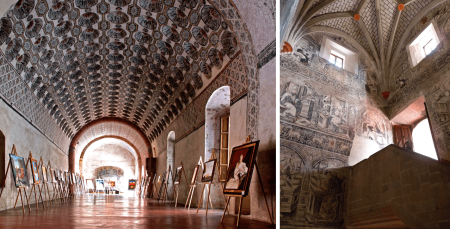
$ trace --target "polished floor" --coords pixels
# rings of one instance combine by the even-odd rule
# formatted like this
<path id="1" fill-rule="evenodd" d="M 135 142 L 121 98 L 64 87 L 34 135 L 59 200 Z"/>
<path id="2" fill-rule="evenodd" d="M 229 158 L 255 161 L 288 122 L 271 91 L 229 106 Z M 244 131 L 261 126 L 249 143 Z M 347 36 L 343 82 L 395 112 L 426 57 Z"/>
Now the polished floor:
<path id="1" fill-rule="evenodd" d="M 226 216 L 223 223 L 221 223 L 222 210 L 208 210 L 208 217 L 205 216 L 205 210 L 200 210 L 197 215 L 196 209 L 186 210 L 181 206 L 176 208 L 172 205 L 159 203 L 153 200 L 134 197 L 129 197 L 118 195 L 94 195 L 90 194 L 82 197 L 78 197 L 71 199 L 64 203 L 59 203 L 53 202 L 53 206 L 43 209 L 41 204 L 38 212 L 35 205 L 31 205 L 31 214 L 26 206 L 26 213 L 23 214 L 21 206 L 17 208 L 4 211 L 0 211 L 0 228 L 113 228 L 159 228 L 163 229 L 178 228 L 194 228 L 198 229 L 207 228 L 236 228 L 237 217 L 229 215 Z M 257 229 L 275 228 L 275 225 L 241 217 L 239 228 Z"/>

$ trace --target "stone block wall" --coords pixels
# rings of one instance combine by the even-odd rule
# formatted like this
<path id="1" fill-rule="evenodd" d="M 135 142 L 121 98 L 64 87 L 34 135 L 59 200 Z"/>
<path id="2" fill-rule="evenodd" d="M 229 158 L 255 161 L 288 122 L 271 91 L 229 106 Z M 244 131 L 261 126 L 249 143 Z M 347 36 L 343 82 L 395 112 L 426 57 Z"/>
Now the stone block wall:
<path id="1" fill-rule="evenodd" d="M 346 228 L 391 227 L 396 225 L 400 228 L 450 228 L 450 166 L 438 162 L 425 156 L 390 145 L 367 159 L 353 166 L 348 184 L 347 215 Z"/>

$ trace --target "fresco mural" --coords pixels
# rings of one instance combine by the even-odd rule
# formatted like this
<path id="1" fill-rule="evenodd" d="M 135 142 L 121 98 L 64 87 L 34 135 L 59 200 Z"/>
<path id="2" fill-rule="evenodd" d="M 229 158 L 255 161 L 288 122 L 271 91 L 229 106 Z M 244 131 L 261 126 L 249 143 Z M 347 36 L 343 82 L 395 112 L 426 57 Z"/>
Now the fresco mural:
<path id="1" fill-rule="evenodd" d="M 392 143 L 392 130 L 388 119 L 380 108 L 387 103 L 380 100 L 377 76 L 363 55 L 359 55 L 358 74 L 354 74 L 331 65 L 328 61 L 320 57 L 318 53 L 323 35 L 317 33 L 313 36 L 307 36 L 298 43 L 293 54 L 281 54 L 280 98 L 280 130 L 281 153 L 280 157 L 281 213 L 281 222 L 282 228 L 306 227 L 333 228 L 339 228 L 344 219 L 345 186 L 349 171 L 347 167 L 350 155 L 355 139 L 374 142 L 374 146 L 381 149 Z M 339 37 L 330 37 L 336 42 L 352 48 Z"/>

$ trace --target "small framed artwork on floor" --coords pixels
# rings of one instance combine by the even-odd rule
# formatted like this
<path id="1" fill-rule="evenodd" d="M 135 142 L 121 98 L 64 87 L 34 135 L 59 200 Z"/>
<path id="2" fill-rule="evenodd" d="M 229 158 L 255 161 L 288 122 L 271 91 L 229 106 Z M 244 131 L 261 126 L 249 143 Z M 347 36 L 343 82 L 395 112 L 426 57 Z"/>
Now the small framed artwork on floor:
<path id="1" fill-rule="evenodd" d="M 214 173 L 215 171 L 216 159 L 212 159 L 214 160 L 210 160 L 204 163 L 204 168 L 202 176 L 202 180 L 201 181 L 202 183 L 211 182 L 213 181 Z"/>
<path id="2" fill-rule="evenodd" d="M 229 167 L 227 173 L 227 181 L 224 190 L 224 194 L 228 194 L 239 195 L 247 196 L 250 184 L 256 156 L 258 148 L 259 141 L 255 141 L 238 146 L 233 148 L 230 159 L 229 163 Z"/>

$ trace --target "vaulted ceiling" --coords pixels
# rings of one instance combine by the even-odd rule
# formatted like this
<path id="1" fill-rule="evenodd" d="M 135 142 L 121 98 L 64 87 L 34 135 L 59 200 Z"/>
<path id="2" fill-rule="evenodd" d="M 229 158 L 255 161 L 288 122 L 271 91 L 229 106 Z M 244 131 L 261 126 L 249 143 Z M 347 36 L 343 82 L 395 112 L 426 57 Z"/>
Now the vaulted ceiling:
<path id="1" fill-rule="evenodd" d="M 363 53 L 368 56 L 378 71 L 378 78 L 382 91 L 389 91 L 389 79 L 392 75 L 393 69 L 398 58 L 401 48 L 405 46 L 409 30 L 424 17 L 424 15 L 432 9 L 446 0 L 299 0 L 297 6 L 287 10 L 291 16 L 286 23 L 287 27 L 284 33 L 282 39 L 294 46 L 297 41 L 307 34 L 319 32 L 331 33 L 342 37 L 351 43 Z M 287 1 L 282 1 L 282 4 L 288 4 Z"/>
<path id="2" fill-rule="evenodd" d="M 225 64 L 239 53 L 240 47 L 229 24 L 215 7 L 205 0 L 77 0 L 59 1 L 19 0 L 0 20 L 0 50 L 40 103 L 69 139 L 73 137 L 83 126 L 92 121 L 104 117 L 119 117 L 133 122 L 152 140 L 204 89 Z"/>

